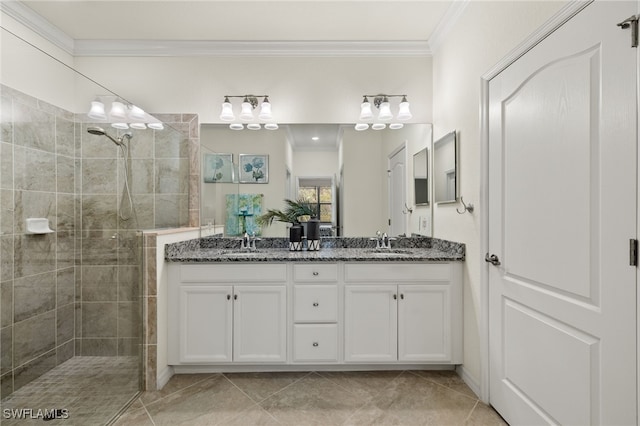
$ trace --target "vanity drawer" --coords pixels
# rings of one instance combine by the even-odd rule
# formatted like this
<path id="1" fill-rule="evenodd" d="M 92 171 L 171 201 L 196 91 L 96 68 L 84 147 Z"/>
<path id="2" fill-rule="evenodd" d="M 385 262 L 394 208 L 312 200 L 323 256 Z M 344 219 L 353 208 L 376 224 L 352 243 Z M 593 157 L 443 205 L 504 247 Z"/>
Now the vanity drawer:
<path id="1" fill-rule="evenodd" d="M 338 341 L 337 324 L 296 324 L 294 327 L 294 337 L 293 360 L 299 362 L 338 361 Z"/>
<path id="2" fill-rule="evenodd" d="M 312 263 L 314 264 L 295 264 L 293 267 L 293 278 L 295 282 L 337 282 L 338 278 L 338 265 L 336 264 Z"/>
<path id="3" fill-rule="evenodd" d="M 338 294 L 338 290 L 336 285 L 294 285 L 294 321 L 299 322 L 336 322 L 338 310 L 337 308 Z"/>

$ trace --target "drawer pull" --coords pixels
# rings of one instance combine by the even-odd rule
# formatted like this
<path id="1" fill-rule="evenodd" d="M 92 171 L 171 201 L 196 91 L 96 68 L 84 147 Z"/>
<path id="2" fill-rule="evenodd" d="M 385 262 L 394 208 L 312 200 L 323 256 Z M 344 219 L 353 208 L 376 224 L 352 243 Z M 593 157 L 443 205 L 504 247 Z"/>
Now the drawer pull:
<path id="1" fill-rule="evenodd" d="M 313 276 L 318 276 L 319 274 L 319 272 L 315 271 L 311 274 L 313 274 Z"/>
<path id="2" fill-rule="evenodd" d="M 319 345 L 319 343 L 317 342 L 313 342 L 313 344 L 311 344 L 315 347 L 318 347 Z"/>
<path id="3" fill-rule="evenodd" d="M 314 307 L 318 307 L 319 305 L 319 303 L 318 302 L 314 302 L 313 305 Z"/>

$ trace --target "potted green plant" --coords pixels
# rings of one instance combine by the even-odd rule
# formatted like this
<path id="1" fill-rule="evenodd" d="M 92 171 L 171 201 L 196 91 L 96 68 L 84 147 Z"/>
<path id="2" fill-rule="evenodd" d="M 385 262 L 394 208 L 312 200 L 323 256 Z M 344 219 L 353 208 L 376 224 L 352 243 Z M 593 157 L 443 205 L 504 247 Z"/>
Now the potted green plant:
<path id="1" fill-rule="evenodd" d="M 305 217 L 315 217 L 316 213 L 313 205 L 306 200 L 302 199 L 295 200 L 285 199 L 286 208 L 284 210 L 268 209 L 267 212 L 257 218 L 258 225 L 269 226 L 275 221 L 286 222 L 292 225 L 289 229 L 290 239 L 290 250 L 295 251 L 302 250 L 302 243 L 303 229 L 300 218 Z"/>
<path id="2" fill-rule="evenodd" d="M 257 221 L 260 225 L 267 226 L 271 225 L 274 220 L 277 221 L 290 223 L 293 225 L 302 223 L 301 222 L 300 218 L 307 216 L 312 217 L 316 216 L 315 208 L 311 203 L 306 200 L 302 199 L 295 200 L 285 199 L 286 208 L 284 210 L 268 209 L 267 212 L 257 218 Z"/>

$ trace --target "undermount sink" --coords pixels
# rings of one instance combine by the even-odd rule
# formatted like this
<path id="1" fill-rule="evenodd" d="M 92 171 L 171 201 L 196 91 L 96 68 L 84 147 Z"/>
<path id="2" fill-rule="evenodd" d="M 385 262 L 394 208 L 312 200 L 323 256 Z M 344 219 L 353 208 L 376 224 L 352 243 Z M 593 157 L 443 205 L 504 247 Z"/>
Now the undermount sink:
<path id="1" fill-rule="evenodd" d="M 375 248 L 377 249 L 373 249 L 366 251 L 370 254 L 377 256 L 383 257 L 404 256 L 411 254 L 411 251 L 399 249 L 389 249 Z"/>
<path id="2" fill-rule="evenodd" d="M 257 251 L 243 251 L 227 250 L 223 250 L 220 255 L 231 257 L 252 257 L 257 255 L 261 253 Z"/>

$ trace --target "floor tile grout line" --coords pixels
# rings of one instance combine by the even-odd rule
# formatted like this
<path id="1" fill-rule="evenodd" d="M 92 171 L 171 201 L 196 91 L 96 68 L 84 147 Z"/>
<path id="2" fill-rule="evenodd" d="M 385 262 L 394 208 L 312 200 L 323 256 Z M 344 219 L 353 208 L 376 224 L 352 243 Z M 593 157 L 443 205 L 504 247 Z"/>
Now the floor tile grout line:
<path id="1" fill-rule="evenodd" d="M 415 373 L 411 370 L 405 370 L 409 373 L 412 374 L 417 377 L 428 381 L 436 385 L 444 388 L 448 390 L 456 393 L 466 397 L 467 398 L 475 401 L 479 401 L 479 398 L 470 396 L 453 388 L 446 385 L 444 385 L 433 380 L 423 376 Z"/>
<path id="2" fill-rule="evenodd" d="M 221 373 L 229 383 L 236 388 L 250 400 L 253 404 L 257 408 L 268 415 L 279 424 L 282 424 L 275 417 L 261 406 L 259 402 L 256 401 L 249 395 L 245 392 L 235 383 L 228 377 L 226 373 Z M 240 416 L 246 409 L 238 413 L 229 420 L 232 420 Z M 271 396 L 271 394 L 268 398 L 263 398 L 260 402 L 264 401 Z M 285 386 L 288 387 L 289 385 Z M 273 395 L 276 393 L 272 394 Z"/>
<path id="3" fill-rule="evenodd" d="M 258 404 L 260 404 L 275 395 L 280 393 L 289 387 L 297 383 L 301 380 L 307 377 L 315 372 L 311 371 L 309 372 L 305 372 L 306 374 L 299 378 L 298 379 L 275 392 L 264 398 L 259 401 L 256 401 L 248 395 L 250 399 Z M 226 378 L 230 381 L 237 387 L 239 388 L 232 380 L 231 378 Z"/>
<path id="4" fill-rule="evenodd" d="M 143 408 L 149 419 L 154 426 L 156 426 L 156 424 L 152 416 L 148 410 L 147 411 L 146 405 L 145 407 L 143 403 Z"/>
<path id="5" fill-rule="evenodd" d="M 205 381 L 213 378 L 217 374 L 224 375 L 221 373 L 210 373 L 208 377 L 204 378 L 185 387 L 177 390 L 166 395 L 165 395 L 158 399 L 147 404 L 150 405 L 154 404 L 168 397 L 192 387 Z M 145 407 L 147 406 L 142 399 L 144 395 L 144 393 L 149 392 L 160 392 L 161 390 L 157 391 L 146 391 L 140 395 L 139 400 Z"/>
<path id="6" fill-rule="evenodd" d="M 469 413 L 466 417 L 465 419 L 465 423 L 467 423 L 472 416 L 475 410 L 480 402 L 479 399 L 473 406 Z"/>
<path id="7" fill-rule="evenodd" d="M 400 373 L 390 380 L 388 384 L 383 387 L 377 392 L 365 401 L 363 405 L 356 410 L 362 409 L 365 406 L 372 400 L 381 393 L 394 381 L 406 370 L 396 370 Z M 355 396 L 359 396 L 356 393 L 348 389 L 342 385 L 328 377 L 322 374 L 322 372 L 316 372 L 317 374 L 350 393 Z"/>

